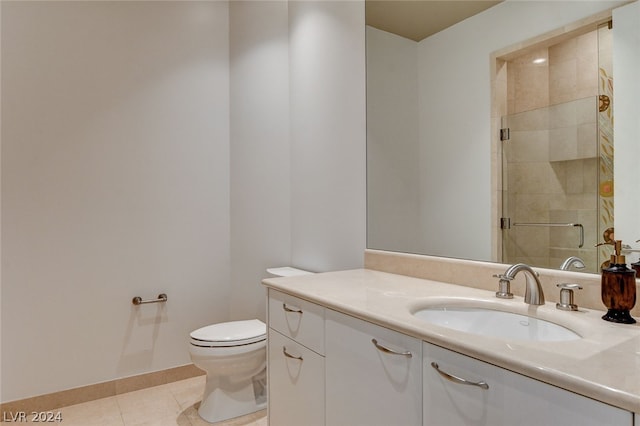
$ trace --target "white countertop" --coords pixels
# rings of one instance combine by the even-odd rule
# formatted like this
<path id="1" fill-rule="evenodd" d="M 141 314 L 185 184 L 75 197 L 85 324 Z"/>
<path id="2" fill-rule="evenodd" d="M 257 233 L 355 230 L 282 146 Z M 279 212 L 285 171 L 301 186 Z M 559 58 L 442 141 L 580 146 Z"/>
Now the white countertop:
<path id="1" fill-rule="evenodd" d="M 560 311 L 550 302 L 543 306 L 528 306 L 520 296 L 510 300 L 496 299 L 495 292 L 365 269 L 358 269 L 293 277 L 264 279 L 263 283 L 269 287 L 394 330 L 527 376 L 633 412 L 640 413 L 640 324 L 622 325 L 602 320 L 603 311 L 580 308 L 577 312 Z M 412 312 L 441 297 L 488 301 L 492 307 L 544 319 L 568 327 L 581 335 L 583 339 L 561 342 L 541 342 L 509 341 L 466 333 L 430 324 L 414 317 Z"/>

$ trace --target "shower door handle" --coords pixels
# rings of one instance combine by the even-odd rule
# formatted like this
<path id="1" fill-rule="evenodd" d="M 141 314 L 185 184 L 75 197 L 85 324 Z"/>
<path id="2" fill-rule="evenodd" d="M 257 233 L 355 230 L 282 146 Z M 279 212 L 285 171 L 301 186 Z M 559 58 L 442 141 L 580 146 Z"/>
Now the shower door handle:
<path id="1" fill-rule="evenodd" d="M 578 248 L 582 248 L 584 244 L 584 228 L 582 224 L 578 223 L 513 223 L 513 226 L 528 226 L 551 227 L 575 227 L 579 228 L 579 244 Z"/>

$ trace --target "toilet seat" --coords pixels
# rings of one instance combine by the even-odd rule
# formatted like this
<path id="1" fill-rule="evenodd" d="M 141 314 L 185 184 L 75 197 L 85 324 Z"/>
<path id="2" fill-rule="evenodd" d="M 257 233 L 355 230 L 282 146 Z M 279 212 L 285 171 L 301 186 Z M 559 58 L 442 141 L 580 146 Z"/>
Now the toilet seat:
<path id="1" fill-rule="evenodd" d="M 190 335 L 190 340 L 192 345 L 202 347 L 228 347 L 248 345 L 254 343 L 266 340 L 266 326 L 261 320 L 253 319 L 254 320 L 235 321 L 216 324 L 203 327 L 194 331 Z"/>

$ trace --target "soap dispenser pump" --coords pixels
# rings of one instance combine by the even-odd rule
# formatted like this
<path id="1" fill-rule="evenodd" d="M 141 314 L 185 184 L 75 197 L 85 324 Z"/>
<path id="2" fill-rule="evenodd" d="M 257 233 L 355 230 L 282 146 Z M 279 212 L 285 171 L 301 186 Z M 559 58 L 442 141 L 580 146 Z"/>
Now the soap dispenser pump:
<path id="1" fill-rule="evenodd" d="M 610 264 L 607 268 L 602 269 L 601 284 L 601 293 L 602 301 L 609 311 L 601 318 L 607 321 L 626 324 L 632 324 L 637 321 L 630 314 L 630 310 L 634 307 L 636 300 L 636 271 L 627 267 L 625 256 L 621 254 L 622 244 L 622 240 L 614 240 L 613 242 L 601 243 L 597 245 L 608 244 L 614 245 L 614 253 L 611 257 Z"/>

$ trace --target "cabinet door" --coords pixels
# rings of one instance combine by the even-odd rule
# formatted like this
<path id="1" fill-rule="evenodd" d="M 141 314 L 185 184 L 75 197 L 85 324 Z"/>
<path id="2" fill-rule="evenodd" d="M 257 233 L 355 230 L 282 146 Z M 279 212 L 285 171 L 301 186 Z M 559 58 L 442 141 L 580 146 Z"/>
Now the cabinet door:
<path id="1" fill-rule="evenodd" d="M 310 350 L 276 331 L 269 329 L 268 342 L 268 409 L 269 424 L 280 426 L 321 426 L 325 424 L 324 419 L 325 402 L 324 397 L 324 357 Z"/>
<path id="2" fill-rule="evenodd" d="M 614 426 L 631 426 L 633 421 L 631 413 L 495 366 L 430 344 L 425 343 L 423 348 L 424 360 L 424 411 L 423 416 L 425 425 L 472 426 L 488 425 L 495 426 L 510 426 L 514 425 L 531 426 L 549 425 Z"/>
<path id="3" fill-rule="evenodd" d="M 504 377 L 505 392 L 508 396 L 509 409 L 505 411 L 505 417 L 502 424 L 509 425 L 518 424 L 535 426 L 545 424 L 592 426 L 629 426 L 633 425 L 633 417 L 632 413 L 592 399 L 512 372 L 506 371 Z"/>
<path id="4" fill-rule="evenodd" d="M 327 425 L 336 426 L 380 426 L 398 425 L 407 426 L 420 425 L 422 421 L 421 383 L 422 379 L 421 364 L 421 341 L 417 339 L 326 309 L 325 347 L 326 379 L 326 417 Z"/>
<path id="5" fill-rule="evenodd" d="M 425 426 L 497 426 L 502 425 L 503 411 L 507 409 L 504 392 L 504 388 L 500 385 L 502 372 L 499 368 L 489 364 L 479 362 L 469 357 L 437 347 L 428 343 L 424 343 L 423 353 L 424 357 L 423 402 L 423 417 Z"/>

